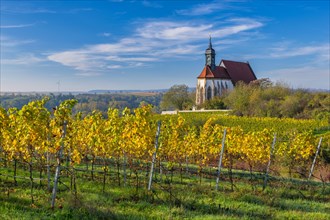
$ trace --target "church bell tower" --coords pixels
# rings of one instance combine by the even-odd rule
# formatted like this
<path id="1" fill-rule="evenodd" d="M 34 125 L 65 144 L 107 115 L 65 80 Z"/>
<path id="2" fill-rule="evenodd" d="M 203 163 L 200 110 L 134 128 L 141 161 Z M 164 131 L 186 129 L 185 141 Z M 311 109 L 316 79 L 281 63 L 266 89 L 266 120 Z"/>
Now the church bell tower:
<path id="1" fill-rule="evenodd" d="M 226 92 L 232 90 L 234 86 L 238 81 L 242 81 L 247 84 L 252 81 L 257 79 L 249 63 L 239 62 L 238 61 L 222 60 L 218 66 L 215 63 L 215 51 L 212 47 L 211 36 L 209 38 L 209 43 L 208 47 L 205 51 L 205 64 L 203 70 L 197 78 L 196 95 L 196 104 L 198 107 L 202 107 L 206 100 L 210 100 L 216 97 L 222 96 Z"/>
<path id="2" fill-rule="evenodd" d="M 210 70 L 214 70 L 216 65 L 215 64 L 215 51 L 212 47 L 211 36 L 209 38 L 209 47 L 206 49 L 205 54 L 205 65 L 207 65 L 212 69 Z"/>

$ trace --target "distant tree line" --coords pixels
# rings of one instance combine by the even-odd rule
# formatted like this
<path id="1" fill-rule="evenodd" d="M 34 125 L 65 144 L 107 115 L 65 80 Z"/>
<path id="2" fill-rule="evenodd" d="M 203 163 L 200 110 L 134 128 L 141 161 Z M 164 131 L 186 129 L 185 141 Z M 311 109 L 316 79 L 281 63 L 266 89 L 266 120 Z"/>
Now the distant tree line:
<path id="1" fill-rule="evenodd" d="M 6 109 L 14 107 L 20 109 L 25 105 L 30 102 L 36 100 L 40 100 L 44 97 L 47 96 L 51 99 L 46 103 L 45 107 L 50 110 L 50 109 L 54 108 L 64 101 L 64 100 L 71 99 L 75 98 L 75 96 L 71 94 L 62 94 L 56 95 L 52 93 L 48 94 L 47 95 L 38 93 L 32 94 L 17 94 L 13 93 L 11 94 L 2 94 L 0 97 L 0 105 Z"/>
<path id="2" fill-rule="evenodd" d="M 45 107 L 50 110 L 57 107 L 59 104 L 65 100 L 74 98 L 78 100 L 78 104 L 74 107 L 73 112 L 81 112 L 84 114 L 88 114 L 94 110 L 98 110 L 102 112 L 106 115 L 108 108 L 116 108 L 121 110 L 127 107 L 131 109 L 137 108 L 141 105 L 146 104 L 150 104 L 154 106 L 154 111 L 159 112 L 159 107 L 162 97 L 162 93 L 150 93 L 132 94 L 128 93 L 114 94 L 80 94 L 76 95 L 68 94 L 62 94 L 56 95 L 52 93 L 46 95 L 42 94 L 24 95 L 10 94 L 0 95 L 0 105 L 7 109 L 13 107 L 20 108 L 24 105 L 31 101 L 35 100 L 39 100 L 46 96 L 47 96 L 51 99 L 46 103 Z"/>
<path id="3" fill-rule="evenodd" d="M 101 94 L 103 95 L 97 94 L 81 94 L 74 97 L 78 100 L 78 104 L 75 106 L 74 111 L 80 111 L 78 112 L 88 113 L 94 110 L 99 110 L 105 113 L 107 112 L 108 108 L 116 108 L 122 110 L 127 107 L 127 108 L 134 109 L 142 105 L 146 104 L 150 104 L 154 107 L 154 111 L 159 112 L 159 107 L 162 97 L 162 93 L 154 93 L 136 94 L 125 93 L 121 94 Z"/>
<path id="4" fill-rule="evenodd" d="M 322 92 L 303 89 L 293 89 L 283 83 L 273 83 L 268 79 L 261 79 L 251 82 L 250 84 L 238 83 L 233 90 L 223 94 L 224 95 L 207 101 L 200 106 L 195 106 L 195 91 L 193 91 L 186 85 L 174 85 L 166 93 L 139 93 L 93 94 L 80 94 L 76 95 L 68 94 L 62 94 L 56 95 L 51 93 L 48 95 L 50 99 L 45 106 L 50 110 L 65 100 L 74 98 L 78 100 L 78 104 L 73 109 L 74 113 L 79 112 L 87 114 L 97 109 L 106 114 L 108 108 L 117 108 L 121 110 L 126 107 L 133 109 L 145 104 L 150 104 L 154 106 L 154 111 L 159 112 L 162 110 L 188 110 L 194 107 L 208 109 L 231 109 L 233 114 L 240 116 L 275 117 L 280 117 L 313 119 L 326 119 L 330 120 L 330 95 L 327 91 Z M 45 95 L 38 94 L 30 95 L 5 94 L 0 96 L 0 105 L 5 108 L 14 107 L 20 108 L 24 105 L 33 100 L 42 99 Z"/>

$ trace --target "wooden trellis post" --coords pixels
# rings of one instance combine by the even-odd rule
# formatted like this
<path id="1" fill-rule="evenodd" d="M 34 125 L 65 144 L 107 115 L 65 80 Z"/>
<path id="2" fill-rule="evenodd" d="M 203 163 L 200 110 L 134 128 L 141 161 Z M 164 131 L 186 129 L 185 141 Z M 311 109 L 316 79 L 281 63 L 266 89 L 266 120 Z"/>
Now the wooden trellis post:
<path id="1" fill-rule="evenodd" d="M 308 179 L 309 181 L 311 177 L 313 172 L 316 161 L 316 159 L 318 155 L 319 151 L 322 141 L 322 137 L 321 137 L 319 142 L 315 156 L 313 161 L 309 174 Z"/>
<path id="2" fill-rule="evenodd" d="M 268 175 L 271 163 L 271 161 L 273 157 L 274 149 L 276 141 L 276 134 L 274 134 L 274 137 L 270 151 L 270 155 L 266 170 L 264 181 L 263 187 L 263 191 L 265 189 L 267 185 Z"/>
<path id="3" fill-rule="evenodd" d="M 152 158 L 152 162 L 151 167 L 149 179 L 148 190 L 149 192 L 151 189 L 152 181 L 154 169 L 154 165 L 156 160 L 156 155 L 158 148 L 158 142 L 160 131 L 161 122 L 159 121 L 158 120 L 158 125 L 156 134 L 155 145 L 155 151 Z"/>
<path id="4" fill-rule="evenodd" d="M 52 194 L 51 207 L 53 209 L 55 205 L 56 195 L 57 191 L 57 187 L 60 174 L 61 162 L 61 160 L 64 148 L 64 139 L 66 135 L 67 121 L 64 121 L 62 134 L 61 137 L 61 144 L 60 149 L 58 154 L 57 163 L 57 167 L 56 167 L 54 183 Z"/>
<path id="5" fill-rule="evenodd" d="M 216 183 L 216 190 L 218 190 L 220 175 L 222 163 L 222 161 L 224 150 L 225 145 L 226 133 L 226 129 L 224 129 L 223 137 L 222 142 L 222 147 L 221 149 L 219 161 L 218 168 Z"/>

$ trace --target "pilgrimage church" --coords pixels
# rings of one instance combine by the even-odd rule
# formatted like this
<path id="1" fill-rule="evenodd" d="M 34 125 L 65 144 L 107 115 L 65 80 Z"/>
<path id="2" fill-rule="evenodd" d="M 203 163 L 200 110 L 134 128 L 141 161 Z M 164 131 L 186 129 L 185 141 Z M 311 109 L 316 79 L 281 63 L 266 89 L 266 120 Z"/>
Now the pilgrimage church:
<path id="1" fill-rule="evenodd" d="M 200 105 L 204 103 L 204 101 L 212 99 L 214 97 L 222 95 L 226 90 L 232 90 L 237 82 L 242 81 L 247 84 L 252 81 L 257 79 L 249 63 L 226 60 L 221 60 L 219 66 L 216 66 L 215 61 L 215 51 L 212 47 L 211 36 L 209 42 L 209 46 L 205 52 L 205 67 L 197 78 L 196 97 L 196 105 Z"/>

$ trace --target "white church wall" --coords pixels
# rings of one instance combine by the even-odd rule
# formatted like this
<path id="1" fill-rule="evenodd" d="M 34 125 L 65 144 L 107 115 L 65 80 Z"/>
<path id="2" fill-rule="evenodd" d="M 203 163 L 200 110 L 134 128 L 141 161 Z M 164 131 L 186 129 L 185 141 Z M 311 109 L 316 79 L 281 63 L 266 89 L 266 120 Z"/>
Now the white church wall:
<path id="1" fill-rule="evenodd" d="M 199 79 L 197 80 L 196 95 L 196 104 L 198 105 L 203 103 L 205 99 L 205 95 L 204 93 L 205 89 L 206 79 Z"/>
<path id="2" fill-rule="evenodd" d="M 208 88 L 212 89 L 211 90 L 211 93 L 209 98 L 212 99 L 216 96 L 218 96 L 222 95 L 225 90 L 232 90 L 234 87 L 231 81 L 232 80 L 220 79 L 207 79 L 203 78 L 205 79 L 198 79 L 197 83 L 196 92 L 196 103 L 197 105 L 201 104 L 206 100 L 208 100 Z"/>

